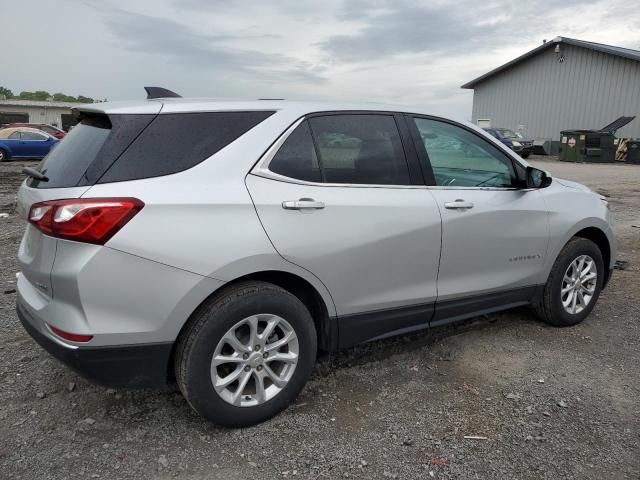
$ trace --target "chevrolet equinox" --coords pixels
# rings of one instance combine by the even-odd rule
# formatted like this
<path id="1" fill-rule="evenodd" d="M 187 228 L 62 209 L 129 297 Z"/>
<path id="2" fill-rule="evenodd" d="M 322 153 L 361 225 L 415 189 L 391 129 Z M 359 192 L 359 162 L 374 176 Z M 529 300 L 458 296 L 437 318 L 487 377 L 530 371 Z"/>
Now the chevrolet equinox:
<path id="1" fill-rule="evenodd" d="M 149 87 L 146 101 L 87 104 L 77 108 L 79 123 L 37 168 L 25 168 L 28 177 L 19 189 L 18 212 L 28 223 L 19 250 L 17 314 L 25 328 L 46 351 L 96 383 L 120 387 L 156 387 L 174 379 L 193 410 L 217 424 L 236 427 L 257 424 L 279 413 L 296 398 L 310 375 L 318 350 L 329 351 L 518 306 L 531 305 L 543 322 L 559 327 L 578 324 L 588 316 L 610 276 L 616 257 L 611 215 L 606 200 L 580 184 L 557 178 L 528 165 L 523 159 L 478 127 L 406 108 L 271 100 L 239 101 L 184 99 L 167 90 Z"/>

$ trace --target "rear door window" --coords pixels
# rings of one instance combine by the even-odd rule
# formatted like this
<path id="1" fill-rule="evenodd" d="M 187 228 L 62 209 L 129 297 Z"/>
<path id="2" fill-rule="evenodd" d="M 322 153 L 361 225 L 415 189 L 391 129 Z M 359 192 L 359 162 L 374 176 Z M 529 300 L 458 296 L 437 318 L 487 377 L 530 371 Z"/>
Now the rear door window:
<path id="1" fill-rule="evenodd" d="M 380 114 L 340 114 L 312 117 L 309 121 L 314 136 L 320 166 L 326 183 L 398 185 L 409 185 L 409 172 L 399 132 L 393 116 Z"/>

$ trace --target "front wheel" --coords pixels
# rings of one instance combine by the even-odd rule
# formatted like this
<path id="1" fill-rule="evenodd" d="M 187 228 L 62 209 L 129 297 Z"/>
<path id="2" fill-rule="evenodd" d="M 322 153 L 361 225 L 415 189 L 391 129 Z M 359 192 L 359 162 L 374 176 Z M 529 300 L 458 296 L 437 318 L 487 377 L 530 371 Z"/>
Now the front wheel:
<path id="1" fill-rule="evenodd" d="M 175 366 L 177 383 L 186 399 L 197 413 L 217 424 L 232 427 L 245 427 L 262 422 L 274 416 L 293 402 L 306 383 L 315 362 L 317 344 L 315 327 L 309 311 L 299 299 L 280 287 L 264 282 L 245 282 L 230 287 L 215 295 L 203 304 L 194 315 L 189 326 L 179 340 L 176 353 Z"/>
<path id="2" fill-rule="evenodd" d="M 576 325 L 585 319 L 593 309 L 601 291 L 604 278 L 604 264 L 601 251 L 595 243 L 585 238 L 574 237 L 564 247 L 555 262 L 542 293 L 534 304 L 538 316 L 546 323 L 559 327 Z"/>
<path id="3" fill-rule="evenodd" d="M 530 153 L 526 152 L 528 153 L 523 153 L 519 156 L 521 156 L 521 158 L 526 159 L 530 156 Z"/>
<path id="4" fill-rule="evenodd" d="M 2 162 L 8 160 L 8 155 L 5 150 L 4 150 L 0 148 L 0 162 Z"/>

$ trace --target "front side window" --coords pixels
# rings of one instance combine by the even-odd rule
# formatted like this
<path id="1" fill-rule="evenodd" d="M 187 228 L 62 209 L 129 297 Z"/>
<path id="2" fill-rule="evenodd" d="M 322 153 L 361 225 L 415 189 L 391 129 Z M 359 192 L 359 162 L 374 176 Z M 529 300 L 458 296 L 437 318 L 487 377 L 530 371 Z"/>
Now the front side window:
<path id="1" fill-rule="evenodd" d="M 15 131 L 9 135 L 8 138 L 9 139 L 15 140 L 19 140 L 21 136 L 19 131 Z"/>
<path id="2" fill-rule="evenodd" d="M 414 117 L 416 126 L 427 153 L 435 177 L 436 185 L 454 187 L 486 187 L 509 188 L 517 185 L 516 177 L 512 161 L 496 147 L 482 138 L 463 128 L 441 121 Z"/>

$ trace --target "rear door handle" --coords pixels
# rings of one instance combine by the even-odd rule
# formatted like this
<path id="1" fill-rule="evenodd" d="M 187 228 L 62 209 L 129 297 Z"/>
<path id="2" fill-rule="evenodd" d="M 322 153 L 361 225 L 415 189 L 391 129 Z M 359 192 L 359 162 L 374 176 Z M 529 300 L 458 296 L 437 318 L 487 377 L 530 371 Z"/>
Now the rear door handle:
<path id="1" fill-rule="evenodd" d="M 474 207 L 474 204 L 472 202 L 468 202 L 462 199 L 457 199 L 453 202 L 448 202 L 444 203 L 445 208 L 450 209 L 469 209 Z"/>
<path id="2" fill-rule="evenodd" d="M 316 210 L 325 208 L 325 204 L 310 198 L 302 198 L 296 201 L 282 201 L 282 208 L 289 210 Z"/>

